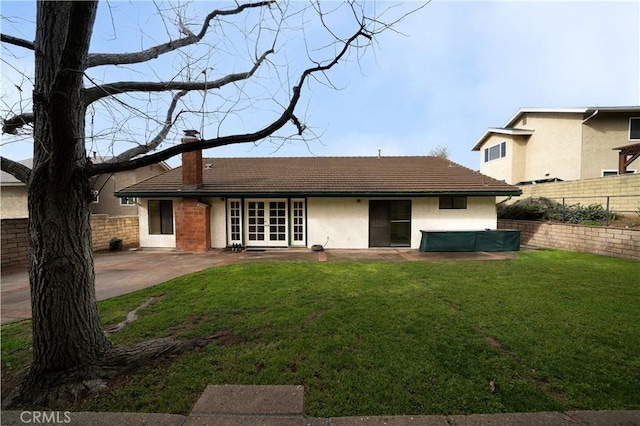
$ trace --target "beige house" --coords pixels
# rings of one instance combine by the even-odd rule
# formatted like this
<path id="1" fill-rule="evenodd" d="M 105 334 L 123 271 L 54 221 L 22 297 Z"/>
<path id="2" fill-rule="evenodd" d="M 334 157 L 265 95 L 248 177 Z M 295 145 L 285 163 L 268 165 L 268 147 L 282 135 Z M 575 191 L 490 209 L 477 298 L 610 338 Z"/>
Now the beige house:
<path id="1" fill-rule="evenodd" d="M 473 151 L 480 151 L 480 172 L 487 175 L 510 184 L 521 184 L 559 180 L 565 181 L 586 179 L 618 174 L 620 147 L 640 143 L 640 107 L 594 107 L 592 108 L 556 109 L 542 109 L 532 108 L 520 109 L 502 128 L 489 128 L 473 147 Z M 640 159 L 636 159 L 627 165 L 627 173 L 640 173 Z"/>
<path id="2" fill-rule="evenodd" d="M 169 166 L 163 162 L 135 170 L 115 173 L 108 175 L 100 175 L 92 183 L 95 196 L 92 208 L 92 214 L 107 214 L 112 216 L 138 215 L 136 200 L 132 199 L 115 197 L 114 192 L 138 182 L 169 170 Z M 1 188 L 0 197 L 1 219 L 28 218 L 27 195 L 27 189 L 25 185 L 7 172 L 1 172 L 0 180 Z M 32 167 L 32 159 L 28 159 L 19 162 L 30 168 Z"/>

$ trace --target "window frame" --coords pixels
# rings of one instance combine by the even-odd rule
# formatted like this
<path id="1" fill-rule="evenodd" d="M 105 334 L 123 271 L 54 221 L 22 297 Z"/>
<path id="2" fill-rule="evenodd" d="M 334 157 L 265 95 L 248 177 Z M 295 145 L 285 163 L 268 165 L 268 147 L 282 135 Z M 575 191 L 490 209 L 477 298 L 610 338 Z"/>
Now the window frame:
<path id="1" fill-rule="evenodd" d="M 147 205 L 148 231 L 147 229 L 148 235 L 174 235 L 175 231 L 173 204 L 173 200 L 159 199 L 155 200 L 148 200 Z M 159 230 L 157 233 L 151 226 L 156 222 L 152 220 L 152 215 L 157 211 L 159 214 Z M 152 203 L 158 203 L 158 208 L 152 210 Z M 169 214 L 170 210 L 170 218 L 164 217 L 162 216 Z M 170 224 L 169 229 L 166 229 L 166 225 Z"/>
<path id="2" fill-rule="evenodd" d="M 619 176 L 618 169 L 602 169 L 601 172 L 601 177 L 604 177 Z M 637 173 L 637 169 L 627 169 L 626 174 L 635 174 Z"/>
<path id="3" fill-rule="evenodd" d="M 484 162 L 486 163 L 498 160 L 506 157 L 506 140 L 499 143 L 488 147 L 484 149 Z M 491 156 L 490 154 L 492 149 L 494 149 L 497 148 L 498 156 L 494 158 L 490 158 Z"/>
<path id="4" fill-rule="evenodd" d="M 466 210 L 468 207 L 468 196 L 439 196 L 439 210 Z M 457 199 L 458 203 L 455 203 Z"/>
<path id="5" fill-rule="evenodd" d="M 119 197 L 119 205 L 123 207 L 131 207 L 136 205 L 137 203 L 137 197 Z M 131 202 L 124 202 L 125 200 L 129 201 Z"/>
<path id="6" fill-rule="evenodd" d="M 640 142 L 640 117 L 630 117 L 629 120 L 629 124 L 628 139 L 629 141 L 633 141 Z M 632 122 L 635 122 L 635 130 L 636 136 L 635 138 L 631 137 L 633 136 L 632 129 Z"/>

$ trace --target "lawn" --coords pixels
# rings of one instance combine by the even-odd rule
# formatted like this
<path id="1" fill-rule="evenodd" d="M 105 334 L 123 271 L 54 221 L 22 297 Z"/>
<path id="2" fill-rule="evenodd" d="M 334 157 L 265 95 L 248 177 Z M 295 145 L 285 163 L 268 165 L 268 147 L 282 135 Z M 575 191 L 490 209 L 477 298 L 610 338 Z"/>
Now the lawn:
<path id="1" fill-rule="evenodd" d="M 105 328 L 120 321 L 132 310 L 154 295 L 159 301 L 139 311 L 139 319 L 112 336 L 114 342 L 124 345 L 162 336 L 192 337 L 218 334 L 222 337 L 205 347 L 143 368 L 112 381 L 110 391 L 64 409 L 76 411 L 126 411 L 188 413 L 207 384 L 304 384 L 306 416 L 319 416 L 490 413 L 585 409 L 640 409 L 640 263 L 571 252 L 546 250 L 520 253 L 517 259 L 505 261 L 423 263 L 258 263 L 229 265 L 181 277 L 153 288 L 99 303 Z M 27 322 L 2 327 L 2 373 L 4 393 L 28 361 L 30 340 Z"/>

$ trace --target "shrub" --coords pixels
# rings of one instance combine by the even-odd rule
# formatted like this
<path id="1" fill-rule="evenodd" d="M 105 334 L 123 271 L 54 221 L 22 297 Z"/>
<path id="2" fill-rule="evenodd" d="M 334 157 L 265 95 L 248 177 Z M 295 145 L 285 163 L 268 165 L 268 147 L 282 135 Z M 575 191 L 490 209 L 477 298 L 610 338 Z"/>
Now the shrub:
<path id="1" fill-rule="evenodd" d="M 509 205 L 499 204 L 497 210 L 498 218 L 503 219 L 526 220 L 544 220 L 582 224 L 599 225 L 606 222 L 607 218 L 607 213 L 604 207 L 599 204 L 592 204 L 588 206 L 583 206 L 579 204 L 571 205 L 563 205 L 547 198 L 528 198 L 523 200 L 519 200 L 514 203 Z M 613 220 L 615 215 L 609 211 L 609 220 Z"/>
<path id="2" fill-rule="evenodd" d="M 122 250 L 123 246 L 123 242 L 122 239 L 118 238 L 112 238 L 109 242 L 109 251 L 118 251 Z"/>

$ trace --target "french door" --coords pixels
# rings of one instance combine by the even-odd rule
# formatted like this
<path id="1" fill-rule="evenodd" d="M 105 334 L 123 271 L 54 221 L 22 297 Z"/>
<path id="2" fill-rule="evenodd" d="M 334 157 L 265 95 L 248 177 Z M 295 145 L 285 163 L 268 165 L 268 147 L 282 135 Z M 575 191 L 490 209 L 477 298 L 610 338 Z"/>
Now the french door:
<path id="1" fill-rule="evenodd" d="M 247 233 L 246 246 L 282 246 L 286 247 L 288 245 L 287 224 L 287 202 L 283 200 L 255 201 L 247 201 L 247 214 L 246 218 L 247 222 L 246 227 Z"/>

